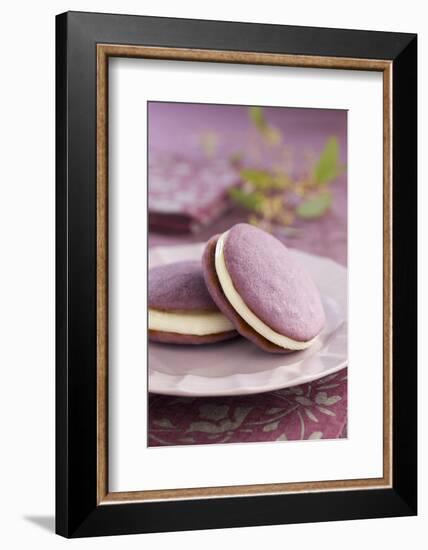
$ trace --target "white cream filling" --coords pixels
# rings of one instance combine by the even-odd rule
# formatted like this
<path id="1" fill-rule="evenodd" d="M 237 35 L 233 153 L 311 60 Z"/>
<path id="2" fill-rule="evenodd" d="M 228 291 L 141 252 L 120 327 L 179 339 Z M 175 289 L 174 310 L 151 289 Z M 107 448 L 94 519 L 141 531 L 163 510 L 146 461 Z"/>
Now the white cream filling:
<path id="1" fill-rule="evenodd" d="M 215 267 L 218 278 L 223 291 L 227 299 L 238 314 L 258 333 L 271 342 L 285 349 L 294 350 L 302 350 L 311 346 L 318 336 L 308 341 L 297 341 L 276 332 L 269 327 L 250 310 L 236 290 L 227 269 L 224 257 L 224 243 L 228 232 L 224 232 L 219 238 L 216 245 L 215 256 Z"/>
<path id="2" fill-rule="evenodd" d="M 149 317 L 148 321 L 150 330 L 200 336 L 220 333 L 235 330 L 232 324 L 221 312 L 214 312 L 198 311 L 200 312 L 175 311 L 171 312 L 149 309 Z"/>

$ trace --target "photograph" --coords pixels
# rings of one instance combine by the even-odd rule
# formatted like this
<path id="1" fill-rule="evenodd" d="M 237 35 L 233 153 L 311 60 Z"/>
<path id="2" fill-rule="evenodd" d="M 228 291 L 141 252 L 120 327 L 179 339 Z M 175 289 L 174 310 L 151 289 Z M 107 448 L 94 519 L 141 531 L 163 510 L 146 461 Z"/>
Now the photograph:
<path id="1" fill-rule="evenodd" d="M 346 109 L 299 108 L 276 106 L 147 101 L 148 284 L 148 445 L 154 447 L 347 438 L 348 409 L 347 350 L 347 148 L 348 114 Z"/>
<path id="2" fill-rule="evenodd" d="M 422 475 L 426 411 L 422 371 L 428 339 L 423 337 L 425 251 L 423 230 L 428 203 L 420 170 L 426 158 L 418 138 L 428 112 L 419 109 L 428 57 L 428 22 L 421 3 L 319 1 L 250 3 L 149 0 L 142 2 L 5 2 L 2 12 L 4 46 L 1 125 L 3 132 L 1 231 L 2 390 L 0 549 L 62 550 L 76 539 L 74 550 L 142 550 L 262 550 L 281 546 L 299 549 L 358 550 L 380 546 L 389 550 L 419 550 L 427 539 L 428 476 Z"/>
<path id="3" fill-rule="evenodd" d="M 382 518 L 416 515 L 416 315 L 415 302 L 416 110 L 416 34 L 343 29 L 67 11 L 56 18 L 56 162 L 56 533 L 66 537 L 100 536 Z"/>

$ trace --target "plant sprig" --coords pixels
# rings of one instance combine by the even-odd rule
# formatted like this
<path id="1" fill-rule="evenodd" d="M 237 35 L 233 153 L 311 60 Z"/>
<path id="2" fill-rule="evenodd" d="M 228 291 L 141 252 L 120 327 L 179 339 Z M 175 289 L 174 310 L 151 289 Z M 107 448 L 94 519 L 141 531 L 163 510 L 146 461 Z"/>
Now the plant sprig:
<path id="1" fill-rule="evenodd" d="M 286 169 L 278 169 L 272 170 L 255 168 L 251 166 L 242 166 L 242 155 L 235 158 L 239 168 L 241 186 L 230 189 L 229 193 L 232 201 L 250 211 L 249 222 L 267 228 L 271 228 L 275 225 L 291 226 L 297 218 L 309 220 L 318 218 L 326 214 L 333 204 L 333 196 L 330 186 L 343 171 L 345 167 L 340 162 L 340 149 L 338 140 L 336 136 L 329 136 L 320 154 L 303 178 L 293 179 L 288 173 Z M 262 138 L 269 146 L 277 149 L 279 144 L 283 144 L 283 137 L 279 130 L 268 123 L 262 107 L 249 107 L 249 118 Z M 284 152 L 288 153 L 288 149 L 284 147 Z M 277 136 L 272 140 L 273 135 Z"/>

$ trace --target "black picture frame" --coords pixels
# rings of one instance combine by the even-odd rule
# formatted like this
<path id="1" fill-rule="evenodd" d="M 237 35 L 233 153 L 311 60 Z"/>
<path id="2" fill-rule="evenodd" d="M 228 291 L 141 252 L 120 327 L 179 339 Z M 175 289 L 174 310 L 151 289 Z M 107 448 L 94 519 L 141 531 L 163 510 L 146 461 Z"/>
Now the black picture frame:
<path id="1" fill-rule="evenodd" d="M 417 309 L 416 270 L 417 232 L 417 36 L 413 34 L 272 25 L 74 12 L 57 15 L 56 23 L 56 533 L 66 537 L 75 537 L 327 521 L 415 515 L 417 511 Z M 211 50 L 237 51 L 392 61 L 392 209 L 393 221 L 392 244 L 392 333 L 393 467 L 392 486 L 387 488 L 165 501 L 97 504 L 97 467 L 96 276 L 97 268 L 96 245 L 97 230 L 96 219 L 97 126 L 96 111 L 96 47 L 99 43 Z"/>

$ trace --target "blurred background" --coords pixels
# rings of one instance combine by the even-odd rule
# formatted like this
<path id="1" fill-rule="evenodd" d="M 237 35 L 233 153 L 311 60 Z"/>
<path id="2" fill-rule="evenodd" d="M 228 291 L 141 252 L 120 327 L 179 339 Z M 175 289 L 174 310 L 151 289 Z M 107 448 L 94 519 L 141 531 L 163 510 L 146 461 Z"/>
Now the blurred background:
<path id="1" fill-rule="evenodd" d="M 297 108 L 149 102 L 148 109 L 149 174 L 149 246 L 207 241 L 213 234 L 227 230 L 233 224 L 243 221 L 254 224 L 272 233 L 290 246 L 331 258 L 346 265 L 347 210 L 346 160 L 347 156 L 347 112 L 342 110 L 308 109 Z"/>

